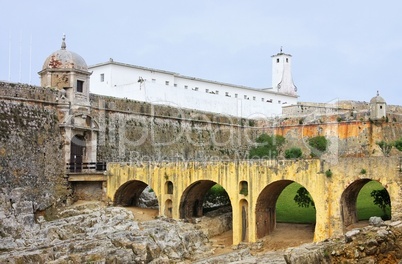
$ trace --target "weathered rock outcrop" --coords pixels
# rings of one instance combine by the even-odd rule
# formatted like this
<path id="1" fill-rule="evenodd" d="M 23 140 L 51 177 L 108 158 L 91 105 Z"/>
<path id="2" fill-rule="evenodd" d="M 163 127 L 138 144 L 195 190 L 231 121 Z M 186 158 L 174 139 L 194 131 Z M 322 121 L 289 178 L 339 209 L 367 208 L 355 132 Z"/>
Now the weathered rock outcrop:
<path id="1" fill-rule="evenodd" d="M 191 224 L 163 219 L 149 221 L 139 224 L 130 212 L 123 208 L 111 207 L 105 207 L 98 203 L 70 208 L 57 215 L 62 218 L 48 222 L 42 217 L 38 217 L 38 223 L 31 222 L 28 226 L 19 225 L 19 233 L 13 235 L 2 233 L 0 240 L 0 263 L 106 263 L 161 263 L 184 262 L 208 257 L 212 254 L 210 244 L 205 234 Z"/>
<path id="2" fill-rule="evenodd" d="M 359 229 L 352 230 L 346 233 L 344 238 L 334 239 L 326 242 L 315 244 L 308 244 L 295 248 L 290 248 L 286 251 L 285 256 L 286 262 L 290 264 L 335 263 L 401 263 L 402 257 L 402 221 L 395 222 L 385 222 L 380 226 L 370 226 Z"/>

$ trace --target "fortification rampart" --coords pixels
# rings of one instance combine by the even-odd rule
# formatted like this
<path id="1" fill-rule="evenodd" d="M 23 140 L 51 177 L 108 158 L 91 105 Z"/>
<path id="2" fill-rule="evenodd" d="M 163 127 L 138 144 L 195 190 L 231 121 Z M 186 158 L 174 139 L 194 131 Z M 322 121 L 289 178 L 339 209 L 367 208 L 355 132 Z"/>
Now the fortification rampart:
<path id="1" fill-rule="evenodd" d="M 325 135 L 331 143 L 328 151 L 322 158 L 329 160 L 337 157 L 350 156 L 358 157 L 383 154 L 376 142 L 383 140 L 388 141 L 399 139 L 402 134 L 400 107 L 389 107 L 388 120 L 372 122 L 367 118 L 360 118 L 350 112 L 316 115 L 278 118 L 266 120 L 249 120 L 186 109 L 180 109 L 163 105 L 153 105 L 146 103 L 91 94 L 90 98 L 91 116 L 99 125 L 96 147 L 96 161 L 116 162 L 201 160 L 205 161 L 239 159 L 247 158 L 248 150 L 257 136 L 263 133 L 283 135 L 286 139 L 285 149 L 292 147 L 300 147 L 303 151 L 304 157 L 308 157 L 311 151 L 307 142 L 308 138 L 318 135 Z M 71 194 L 70 186 L 65 178 L 65 164 L 63 158 L 63 146 L 68 143 L 62 136 L 59 128 L 61 116 L 58 110 L 62 95 L 59 90 L 20 84 L 1 82 L 0 87 L 0 175 L 4 193 L 2 201 L 10 201 L 10 197 L 18 197 L 11 193 L 17 189 L 25 195 L 23 199 L 33 201 L 33 210 L 42 210 L 56 202 L 66 200 Z M 391 151 L 391 155 L 399 155 L 398 151 Z"/>
<path id="2" fill-rule="evenodd" d="M 56 203 L 65 200 L 70 192 L 64 177 L 64 164 L 61 154 L 62 141 L 59 129 L 59 123 L 55 100 L 58 93 L 48 89 L 18 84 L 0 83 L 0 184 L 1 188 L 0 197 L 0 210 L 4 210 L 0 217 L 17 216 L 17 221 L 21 223 L 32 223 L 34 212 L 43 210 Z"/>

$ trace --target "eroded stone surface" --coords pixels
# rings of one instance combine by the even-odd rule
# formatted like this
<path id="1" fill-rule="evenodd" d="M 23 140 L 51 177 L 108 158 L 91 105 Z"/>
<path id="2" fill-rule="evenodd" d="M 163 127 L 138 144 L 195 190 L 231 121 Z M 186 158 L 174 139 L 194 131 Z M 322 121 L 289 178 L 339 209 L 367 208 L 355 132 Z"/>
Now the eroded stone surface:
<path id="1" fill-rule="evenodd" d="M 17 263 L 21 262 L 36 263 L 83 263 L 88 262 L 111 263 L 161 263 L 190 261 L 207 257 L 212 254 L 211 247 L 208 239 L 202 231 L 194 228 L 192 224 L 175 221 L 165 221 L 161 219 L 145 222 L 139 225 L 132 213 L 123 208 L 111 207 L 105 207 L 98 203 L 91 203 L 83 206 L 72 207 L 62 211 L 58 215 L 59 219 L 47 221 L 42 217 L 38 218 L 38 222 L 31 225 L 23 225 L 19 222 L 14 223 L 14 234 L 2 233 L 0 240 L 0 263 Z"/>
<path id="2" fill-rule="evenodd" d="M 333 239 L 327 242 L 307 244 L 296 248 L 290 248 L 286 251 L 285 256 L 286 262 L 290 264 L 309 263 L 387 263 L 401 263 L 402 257 L 402 227 L 399 222 L 383 222 L 380 227 L 374 226 L 368 226 L 361 229 L 355 229 L 346 233 L 344 238 Z"/>

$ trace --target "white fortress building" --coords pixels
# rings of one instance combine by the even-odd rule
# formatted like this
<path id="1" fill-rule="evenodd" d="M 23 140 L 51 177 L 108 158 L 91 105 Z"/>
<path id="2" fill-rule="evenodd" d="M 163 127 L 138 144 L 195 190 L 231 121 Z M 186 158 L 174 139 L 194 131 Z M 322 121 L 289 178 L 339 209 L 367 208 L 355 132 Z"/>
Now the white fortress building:
<path id="1" fill-rule="evenodd" d="M 282 114 L 282 107 L 297 104 L 298 97 L 296 87 L 293 82 L 291 71 L 292 56 L 281 51 L 277 54 L 272 56 L 272 87 L 260 89 L 214 81 L 182 75 L 178 73 L 117 62 L 111 59 L 107 62 L 90 66 L 87 70 L 92 71 L 90 79 L 90 93 L 129 99 L 151 103 L 204 111 L 245 118 L 257 119 L 277 116 Z"/>

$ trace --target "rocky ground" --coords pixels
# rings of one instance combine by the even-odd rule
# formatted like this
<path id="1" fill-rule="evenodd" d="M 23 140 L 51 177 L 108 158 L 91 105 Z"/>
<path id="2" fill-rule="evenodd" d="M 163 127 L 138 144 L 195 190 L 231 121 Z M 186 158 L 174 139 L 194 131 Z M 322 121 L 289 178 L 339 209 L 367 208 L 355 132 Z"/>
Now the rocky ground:
<path id="1" fill-rule="evenodd" d="M 47 221 L 40 217 L 37 224 L 33 223 L 29 226 L 14 228 L 15 233 L 9 235 L 6 229 L 2 234 L 0 241 L 0 263 L 169 263 L 180 262 L 184 263 L 206 258 L 212 254 L 212 249 L 208 239 L 203 231 L 195 229 L 193 224 L 176 221 L 170 221 L 166 219 L 158 219 L 142 222 L 140 226 L 131 212 L 123 208 L 111 207 L 106 207 L 98 203 L 87 203 L 73 206 L 60 211 L 58 215 L 59 219 Z M 8 225 L 9 230 L 13 229 L 12 225 Z"/>
<path id="2" fill-rule="evenodd" d="M 285 257 L 287 263 L 297 264 L 312 263 L 344 263 L 357 264 L 361 263 L 374 264 L 391 264 L 402 263 L 402 221 L 397 221 L 393 222 L 389 221 L 384 222 L 376 217 L 370 219 L 371 222 L 369 226 L 354 229 L 347 232 L 344 237 L 333 239 L 323 242 L 306 244 L 296 248 L 290 248 L 286 250 Z"/>
<path id="3" fill-rule="evenodd" d="M 230 212 L 223 210 L 209 214 L 190 223 L 157 217 L 157 211 L 149 208 L 130 208 L 108 207 L 98 202 L 81 202 L 69 207 L 61 208 L 48 222 L 42 215 L 36 218 L 28 212 L 29 204 L 20 204 L 18 210 L 0 211 L 0 263 L 200 263 L 297 263 L 398 263 L 402 257 L 402 222 L 386 222 L 378 221 L 371 226 L 352 230 L 343 237 L 320 243 L 299 244 L 312 240 L 310 226 L 292 226 L 278 223 L 277 231 L 263 240 L 250 244 L 231 245 L 231 230 Z"/>

